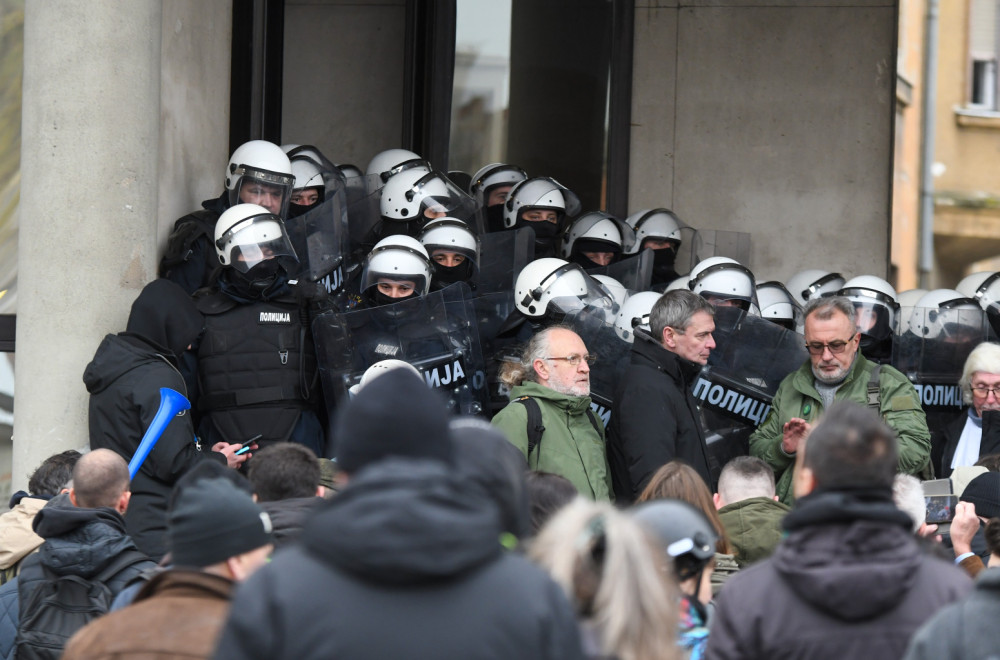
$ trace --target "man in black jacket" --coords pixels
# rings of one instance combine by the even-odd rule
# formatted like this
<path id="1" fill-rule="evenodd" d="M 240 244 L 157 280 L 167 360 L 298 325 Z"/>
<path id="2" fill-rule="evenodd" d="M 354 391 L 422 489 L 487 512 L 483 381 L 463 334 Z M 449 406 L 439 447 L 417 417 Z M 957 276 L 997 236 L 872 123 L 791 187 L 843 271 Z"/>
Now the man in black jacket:
<path id="1" fill-rule="evenodd" d="M 666 293 L 655 303 L 650 313 L 650 334 L 636 329 L 630 363 L 616 390 L 609 429 L 608 456 L 617 502 L 628 502 L 636 499 L 657 469 L 671 460 L 680 460 L 694 468 L 714 492 L 707 447 L 696 401 L 691 393 L 692 383 L 714 347 L 714 307 L 698 295 L 686 290 L 675 290 Z"/>
<path id="2" fill-rule="evenodd" d="M 338 462 L 350 476 L 347 487 L 320 509 L 306 525 L 298 542 L 279 554 L 238 589 L 214 657 L 235 660 L 243 658 L 373 658 L 521 658 L 582 658 L 578 629 L 569 604 L 557 585 L 527 559 L 503 550 L 499 538 L 505 527 L 503 515 L 482 480 L 467 477 L 457 464 L 445 402 L 412 373 L 399 369 L 383 374 L 362 389 L 339 414 L 336 437 Z"/>
<path id="3" fill-rule="evenodd" d="M 188 397 L 185 381 L 178 369 L 178 359 L 202 332 L 204 320 L 187 294 L 177 285 L 167 280 L 154 280 L 145 287 L 132 305 L 126 332 L 106 335 L 84 373 L 83 380 L 90 394 L 89 409 L 90 447 L 111 449 L 128 462 L 132 457 L 161 405 L 160 388 L 170 388 Z M 206 459 L 236 467 L 246 460 L 248 453 L 236 457 L 240 444 L 217 443 L 207 452 L 197 443 L 190 413 L 183 412 L 172 418 L 131 484 L 132 500 L 125 517 L 129 532 L 141 550 L 157 561 L 165 554 L 166 514 L 167 500 L 176 481 L 193 466 Z"/>
<path id="4" fill-rule="evenodd" d="M 894 432 L 869 409 L 844 400 L 831 406 L 797 453 L 795 479 L 795 508 L 783 519 L 787 535 L 771 557 L 741 571 L 729 580 L 716 600 L 716 611 L 706 654 L 709 659 L 749 658 L 901 658 L 913 633 L 942 606 L 960 599 L 971 590 L 971 582 L 961 570 L 922 551 L 913 536 L 910 517 L 893 504 L 892 487 L 897 465 L 897 442 Z"/>

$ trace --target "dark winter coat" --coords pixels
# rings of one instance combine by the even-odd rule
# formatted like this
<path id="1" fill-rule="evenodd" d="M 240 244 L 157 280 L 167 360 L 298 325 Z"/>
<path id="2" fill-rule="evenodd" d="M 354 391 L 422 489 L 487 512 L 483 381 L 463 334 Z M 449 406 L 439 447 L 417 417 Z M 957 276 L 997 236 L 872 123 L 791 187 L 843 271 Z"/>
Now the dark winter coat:
<path id="1" fill-rule="evenodd" d="M 997 657 L 1000 646 L 1000 628 L 996 625 L 1000 618 L 1000 569 L 994 568 L 982 572 L 976 580 L 972 594 L 964 601 L 947 606 L 940 611 L 915 634 L 906 655 L 906 660 L 986 660 Z"/>
<path id="2" fill-rule="evenodd" d="M 617 502 L 633 502 L 646 486 L 656 470 L 671 460 L 679 460 L 694 468 L 710 488 L 714 488 L 709 466 L 708 451 L 696 401 L 691 392 L 692 383 L 702 367 L 680 357 L 664 348 L 647 333 L 637 330 L 632 348 L 630 363 L 617 388 L 608 431 L 608 456 Z"/>
<path id="3" fill-rule="evenodd" d="M 131 606 L 98 619 L 82 629 L 67 642 L 63 660 L 85 660 L 136 658 L 209 658 L 214 650 L 222 625 L 228 612 L 233 582 L 226 578 L 198 571 L 174 569 L 159 574 L 142 589 Z"/>
<path id="4" fill-rule="evenodd" d="M 224 191 L 218 198 L 202 201 L 202 209 L 182 217 L 177 220 L 167 242 L 159 267 L 159 276 L 177 284 L 189 295 L 201 288 L 211 285 L 215 279 L 215 274 L 220 265 L 214 244 L 214 231 L 217 220 L 229 206 L 228 191 Z"/>
<path id="5" fill-rule="evenodd" d="M 258 502 L 259 506 L 268 514 L 271 520 L 275 547 L 280 547 L 296 539 L 300 534 L 306 521 L 324 501 L 321 497 L 313 496 L 264 502 Z"/>
<path id="6" fill-rule="evenodd" d="M 972 583 L 960 569 L 921 552 L 911 533 L 912 520 L 892 504 L 890 492 L 817 492 L 801 499 L 784 520 L 789 533 L 771 557 L 734 575 L 718 597 L 706 657 L 712 659 L 788 659 L 901 658 L 913 633 L 940 608 L 967 595 Z"/>
<path id="7" fill-rule="evenodd" d="M 934 431 L 931 442 L 931 458 L 936 478 L 949 478 L 952 471 L 951 465 L 960 439 L 966 423 L 969 418 L 969 408 L 965 408 L 962 412 L 942 427 Z M 979 454 L 980 458 L 993 454 L 1000 453 L 1000 413 L 985 411 L 982 420 L 982 437 Z"/>
<path id="8" fill-rule="evenodd" d="M 574 659 L 582 657 L 578 628 L 565 595 L 543 571 L 520 556 L 503 552 L 499 543 L 500 515 L 490 497 L 466 480 L 455 478 L 455 470 L 438 462 L 390 459 L 360 470 L 343 491 L 325 505 L 308 523 L 298 543 L 280 553 L 236 589 L 231 616 L 225 625 L 215 657 L 227 660 L 246 658 L 349 659 L 420 658 Z"/>
<path id="9" fill-rule="evenodd" d="M 161 405 L 160 388 L 166 387 L 187 395 L 184 380 L 176 368 L 176 355 L 197 339 L 204 321 L 186 294 L 170 282 L 158 279 L 146 287 L 132 308 L 128 332 L 106 336 L 82 377 L 90 395 L 89 408 L 90 447 L 114 450 L 128 462 L 132 457 Z M 183 411 L 172 419 L 131 483 L 132 496 L 125 518 L 129 533 L 142 551 L 158 561 L 165 554 L 166 503 L 176 481 L 193 466 L 207 457 L 225 464 L 225 457 L 220 453 L 199 450 L 189 412 Z"/>

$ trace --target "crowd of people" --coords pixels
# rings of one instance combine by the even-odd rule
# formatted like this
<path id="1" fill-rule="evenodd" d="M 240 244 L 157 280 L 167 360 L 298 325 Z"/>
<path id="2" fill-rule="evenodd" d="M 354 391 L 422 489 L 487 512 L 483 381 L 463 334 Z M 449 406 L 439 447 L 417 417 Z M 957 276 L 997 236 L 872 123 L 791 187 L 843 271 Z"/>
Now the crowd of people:
<path id="1" fill-rule="evenodd" d="M 438 172 L 416 153 L 394 148 L 376 155 L 365 170 L 331 161 L 314 147 L 254 141 L 236 148 L 225 170 L 223 194 L 175 222 L 156 279 L 135 298 L 125 331 L 105 336 L 83 376 L 89 400 L 90 451 L 60 453 L 43 462 L 0 519 L 0 654 L 5 658 L 215 657 L 220 658 L 695 658 L 992 657 L 988 613 L 999 606 L 992 566 L 1000 561 L 1000 352 L 995 329 L 1000 273 L 973 274 L 953 290 L 898 293 L 880 277 L 807 269 L 782 282 L 758 282 L 742 252 L 659 207 L 626 216 L 582 208 L 576 195 L 556 180 L 497 162 L 471 175 Z"/>

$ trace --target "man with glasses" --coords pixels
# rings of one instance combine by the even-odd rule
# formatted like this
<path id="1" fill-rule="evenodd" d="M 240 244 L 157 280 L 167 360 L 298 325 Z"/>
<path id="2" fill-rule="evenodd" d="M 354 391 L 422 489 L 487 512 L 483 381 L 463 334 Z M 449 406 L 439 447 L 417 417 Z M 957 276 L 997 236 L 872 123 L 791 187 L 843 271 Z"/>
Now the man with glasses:
<path id="1" fill-rule="evenodd" d="M 956 467 L 973 465 L 983 456 L 1000 453 L 1000 422 L 994 419 L 998 415 L 983 413 L 1000 410 L 1000 345 L 984 341 L 971 351 L 965 362 L 960 381 L 964 402 L 970 406 L 961 412 L 955 419 L 941 428 L 933 437 L 931 453 L 935 473 L 938 478 L 948 478 Z"/>
<path id="2" fill-rule="evenodd" d="M 750 453 L 766 461 L 774 470 L 778 482 L 776 491 L 781 501 L 790 505 L 794 499 L 792 491 L 795 457 L 820 414 L 835 401 L 849 400 L 877 409 L 884 421 L 895 430 L 898 438 L 898 471 L 919 475 L 928 463 L 930 452 L 930 435 L 917 393 L 908 379 L 893 367 L 868 361 L 860 352 L 854 305 L 847 298 L 836 296 L 811 300 L 805 306 L 805 341 L 810 359 L 783 380 L 775 396 L 770 413 L 750 439 Z"/>
<path id="3" fill-rule="evenodd" d="M 594 360 L 580 336 L 566 326 L 556 325 L 542 330 L 531 338 L 519 362 L 505 362 L 501 368 L 500 379 L 510 390 L 510 403 L 493 418 L 492 423 L 505 433 L 509 441 L 523 453 L 530 469 L 557 474 L 570 480 L 583 497 L 606 502 L 611 499 L 611 481 L 606 458 L 603 426 L 590 407 L 590 368 Z"/>
<path id="4" fill-rule="evenodd" d="M 650 333 L 635 328 L 630 361 L 615 393 L 609 429 L 608 453 L 616 496 L 620 500 L 633 501 L 644 488 L 657 469 L 671 460 L 680 460 L 694 468 L 713 492 L 715 488 L 710 472 L 707 446 L 698 408 L 691 387 L 714 347 L 714 307 L 693 291 L 679 289 L 666 293 L 657 300 L 649 314 Z"/>

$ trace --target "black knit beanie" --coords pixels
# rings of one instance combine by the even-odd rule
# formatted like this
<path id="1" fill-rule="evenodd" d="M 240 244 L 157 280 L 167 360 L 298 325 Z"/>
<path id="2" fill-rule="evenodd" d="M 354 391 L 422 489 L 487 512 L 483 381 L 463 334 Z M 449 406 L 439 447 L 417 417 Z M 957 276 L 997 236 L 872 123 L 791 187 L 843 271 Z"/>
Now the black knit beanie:
<path id="1" fill-rule="evenodd" d="M 168 539 L 174 566 L 205 567 L 259 548 L 272 542 L 272 527 L 270 519 L 253 500 L 251 496 L 223 477 L 197 481 L 179 492 L 173 507 L 168 516 Z"/>
<path id="2" fill-rule="evenodd" d="M 961 501 L 974 503 L 977 515 L 990 518 L 1000 517 L 1000 473 L 994 472 L 988 472 L 978 476 L 968 483 L 960 498 Z"/>
<path id="3" fill-rule="evenodd" d="M 442 397 L 424 383 L 423 379 L 407 370 L 395 369 L 385 373 L 362 388 L 340 411 L 335 430 L 336 461 L 339 468 L 351 474 L 370 464 L 388 457 L 424 458 L 452 463 L 453 450 L 448 424 L 450 415 Z"/>

